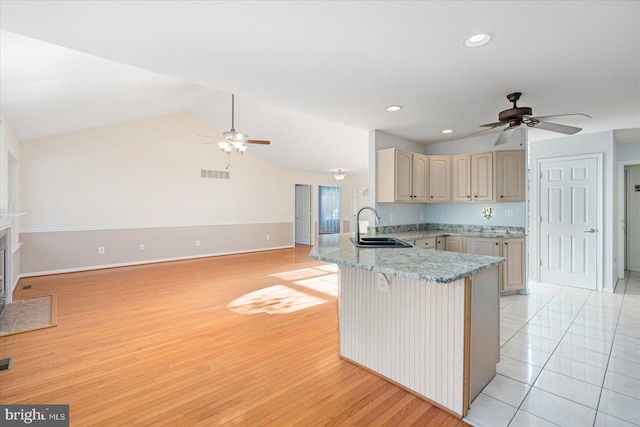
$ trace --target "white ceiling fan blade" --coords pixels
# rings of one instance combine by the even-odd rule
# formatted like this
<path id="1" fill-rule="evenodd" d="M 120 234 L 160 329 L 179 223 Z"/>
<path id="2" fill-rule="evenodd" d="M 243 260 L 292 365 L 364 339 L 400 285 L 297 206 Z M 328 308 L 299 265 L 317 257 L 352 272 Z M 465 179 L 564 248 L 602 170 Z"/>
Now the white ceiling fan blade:
<path id="1" fill-rule="evenodd" d="M 576 133 L 582 130 L 581 128 L 542 121 L 541 121 L 532 126 L 536 129 L 541 129 L 561 133 L 571 135 Z"/>
<path id="2" fill-rule="evenodd" d="M 499 137 L 493 146 L 497 146 L 502 145 L 508 142 L 511 138 L 516 128 L 507 128 L 501 132 Z"/>
<path id="3" fill-rule="evenodd" d="M 590 119 L 593 117 L 583 113 L 570 113 L 568 114 L 552 115 L 531 117 L 534 119 L 543 121 L 549 119 L 557 118 L 557 117 L 578 116 L 583 116 Z"/>
<path id="4" fill-rule="evenodd" d="M 218 137 L 208 135 L 198 134 L 197 136 L 209 138 L 221 139 Z"/>

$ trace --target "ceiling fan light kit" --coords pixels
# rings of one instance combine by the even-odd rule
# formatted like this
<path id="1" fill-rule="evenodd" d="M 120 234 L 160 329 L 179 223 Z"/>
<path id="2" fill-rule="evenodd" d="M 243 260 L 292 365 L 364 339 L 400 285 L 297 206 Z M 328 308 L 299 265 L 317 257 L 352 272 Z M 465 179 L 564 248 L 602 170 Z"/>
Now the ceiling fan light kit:
<path id="1" fill-rule="evenodd" d="M 345 175 L 339 168 L 338 172 L 337 172 L 333 174 L 334 178 L 338 181 L 342 181 L 346 177 L 346 173 Z"/>
<path id="2" fill-rule="evenodd" d="M 237 132 L 234 125 L 235 119 L 235 97 L 232 93 L 232 123 L 230 131 L 223 132 L 223 140 L 217 143 L 218 147 L 226 154 L 230 157 L 230 155 L 234 150 L 239 154 L 243 154 L 248 148 L 248 143 L 267 145 L 271 142 L 267 140 L 249 140 L 248 135 L 241 132 Z M 227 165 L 228 170 L 230 167 L 230 159 Z M 205 135 L 199 135 L 206 137 L 213 138 L 213 137 Z"/>

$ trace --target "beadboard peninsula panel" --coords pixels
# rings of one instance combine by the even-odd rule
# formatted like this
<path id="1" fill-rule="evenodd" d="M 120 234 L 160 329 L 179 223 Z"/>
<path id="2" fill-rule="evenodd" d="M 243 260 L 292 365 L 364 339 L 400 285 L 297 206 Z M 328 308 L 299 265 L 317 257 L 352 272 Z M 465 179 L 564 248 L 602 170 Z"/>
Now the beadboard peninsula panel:
<path id="1" fill-rule="evenodd" d="M 340 334 L 341 356 L 374 371 L 391 380 L 462 416 L 464 412 L 464 382 L 465 326 L 465 278 L 446 284 L 417 280 L 388 274 L 385 279 L 380 273 L 342 265 L 340 287 Z M 389 281 L 388 289 L 384 284 L 387 277 Z"/>
<path id="2" fill-rule="evenodd" d="M 21 250 L 21 274 L 26 276 L 125 265 L 139 264 L 162 261 L 294 247 L 293 222 L 238 224 L 133 228 L 45 231 L 22 232 L 19 237 L 23 244 Z M 97 253 L 99 246 L 104 248 L 104 254 Z M 198 240 L 200 245 L 196 246 Z"/>

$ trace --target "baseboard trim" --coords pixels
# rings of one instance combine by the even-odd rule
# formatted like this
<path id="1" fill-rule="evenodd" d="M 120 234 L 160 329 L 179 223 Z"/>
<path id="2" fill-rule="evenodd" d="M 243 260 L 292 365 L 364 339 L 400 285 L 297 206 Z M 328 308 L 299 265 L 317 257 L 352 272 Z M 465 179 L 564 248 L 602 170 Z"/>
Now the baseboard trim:
<path id="1" fill-rule="evenodd" d="M 190 256 L 167 258 L 162 259 L 146 260 L 137 261 L 113 264 L 98 265 L 81 267 L 65 269 L 23 273 L 17 276 L 16 287 L 20 279 L 24 278 L 60 274 L 114 268 L 158 263 L 185 260 L 239 254 L 268 251 L 293 248 L 296 245 L 288 245 L 283 246 L 257 249 L 252 249 L 239 251 L 202 254 Z"/>

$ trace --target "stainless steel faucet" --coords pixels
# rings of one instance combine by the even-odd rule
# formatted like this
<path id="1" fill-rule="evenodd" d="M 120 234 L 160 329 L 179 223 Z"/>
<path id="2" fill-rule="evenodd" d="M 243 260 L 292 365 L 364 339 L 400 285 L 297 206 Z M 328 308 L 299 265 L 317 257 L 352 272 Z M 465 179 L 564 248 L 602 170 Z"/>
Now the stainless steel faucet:
<path id="1" fill-rule="evenodd" d="M 371 210 L 375 215 L 376 223 L 379 223 L 381 219 L 380 218 L 379 214 L 377 212 L 374 208 L 369 206 L 365 206 L 359 210 L 356 216 L 356 230 L 355 239 L 356 243 L 360 243 L 360 224 L 359 217 L 361 212 L 366 209 Z"/>

